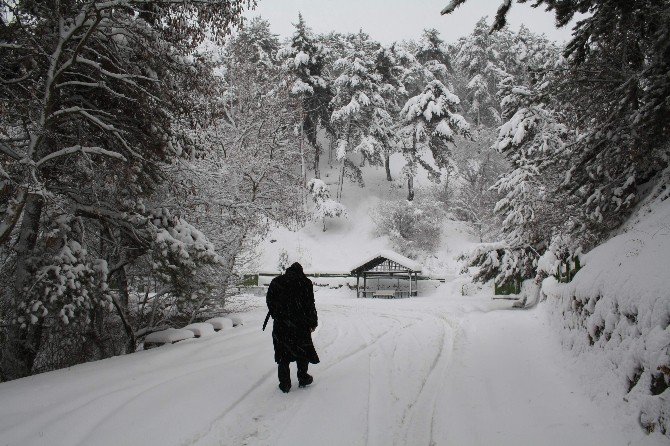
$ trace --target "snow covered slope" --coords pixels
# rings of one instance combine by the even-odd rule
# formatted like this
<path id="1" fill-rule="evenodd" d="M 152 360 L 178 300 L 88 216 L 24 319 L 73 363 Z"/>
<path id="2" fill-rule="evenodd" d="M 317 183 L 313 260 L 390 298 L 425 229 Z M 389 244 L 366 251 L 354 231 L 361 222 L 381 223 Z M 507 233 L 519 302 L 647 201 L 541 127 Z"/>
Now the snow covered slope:
<path id="1" fill-rule="evenodd" d="M 392 249 L 388 238 L 375 236 L 375 226 L 370 213 L 381 201 L 401 197 L 406 197 L 407 191 L 404 181 L 399 181 L 400 171 L 406 162 L 400 153 L 391 157 L 391 169 L 394 182 L 387 182 L 384 167 L 363 167 L 363 173 L 366 186 L 361 188 L 347 180 L 344 185 L 342 203 L 347 207 L 348 219 L 329 219 L 327 232 L 323 232 L 321 221 L 313 221 L 297 231 L 292 231 L 286 228 L 275 228 L 257 250 L 258 254 L 257 269 L 264 272 L 278 271 L 280 252 L 287 251 L 290 261 L 300 261 L 307 271 L 330 272 L 345 272 L 354 264 L 382 250 Z M 426 272 L 439 276 L 454 276 L 458 271 L 454 257 L 474 244 L 476 239 L 470 234 L 467 225 L 460 222 L 444 221 L 443 236 L 441 247 L 434 258 L 428 259 Z M 331 196 L 335 196 L 337 185 L 339 166 L 336 162 L 330 167 L 326 159 L 322 164 L 322 180 L 330 186 Z M 416 188 L 425 187 L 430 184 L 425 172 L 421 168 L 415 183 Z M 424 193 L 418 190 L 417 197 Z"/>
<path id="2" fill-rule="evenodd" d="M 562 334 L 564 346 L 573 352 L 576 360 L 583 364 L 582 371 L 590 393 L 596 398 L 615 401 L 627 410 L 631 420 L 647 429 L 664 433 L 670 437 L 670 323 L 670 199 L 666 198 L 643 206 L 619 234 L 585 255 L 583 259 L 584 266 L 570 284 L 558 284 L 553 277 L 545 280 L 542 287 L 554 311 L 554 320 Z"/>

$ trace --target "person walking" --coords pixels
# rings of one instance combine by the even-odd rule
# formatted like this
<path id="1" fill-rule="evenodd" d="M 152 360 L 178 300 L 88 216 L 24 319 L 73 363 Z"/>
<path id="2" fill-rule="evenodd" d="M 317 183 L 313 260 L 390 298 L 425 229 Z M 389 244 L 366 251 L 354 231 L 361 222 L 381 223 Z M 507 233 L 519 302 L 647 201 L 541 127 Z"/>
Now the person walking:
<path id="1" fill-rule="evenodd" d="M 273 318 L 273 327 L 272 334 L 275 356 L 275 361 L 278 365 L 279 390 L 287 394 L 291 387 L 291 381 L 289 363 L 297 362 L 297 374 L 299 387 L 309 386 L 313 381 L 313 377 L 307 373 L 309 363 L 316 364 L 320 361 L 312 341 L 311 334 L 318 325 L 318 318 L 314 299 L 313 284 L 304 274 L 302 266 L 296 262 L 289 267 L 284 274 L 276 277 L 270 283 L 266 297 L 268 312 L 263 328 L 264 330 L 269 318 Z"/>

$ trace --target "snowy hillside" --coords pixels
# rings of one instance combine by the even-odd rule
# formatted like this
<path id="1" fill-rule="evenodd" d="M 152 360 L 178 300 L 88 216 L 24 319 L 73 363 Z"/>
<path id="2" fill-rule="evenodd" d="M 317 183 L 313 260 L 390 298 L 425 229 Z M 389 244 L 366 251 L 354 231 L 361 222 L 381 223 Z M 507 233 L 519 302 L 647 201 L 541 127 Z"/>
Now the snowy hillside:
<path id="1" fill-rule="evenodd" d="M 406 162 L 401 154 L 391 156 L 391 170 L 394 182 L 387 181 L 384 167 L 366 166 L 362 168 L 365 184 L 364 189 L 349 181 L 344 182 L 342 201 L 347 210 L 348 217 L 328 219 L 325 233 L 321 221 L 309 221 L 306 226 L 295 231 L 283 227 L 275 228 L 258 248 L 258 259 L 255 265 L 261 273 L 278 271 L 278 262 L 282 251 L 287 251 L 290 260 L 301 262 L 306 270 L 317 272 L 347 272 L 358 262 L 381 250 L 393 249 L 387 237 L 378 237 L 375 233 L 376 229 L 372 214 L 381 201 L 405 198 L 407 191 L 400 173 Z M 458 273 L 456 256 L 473 245 L 476 241 L 469 226 L 462 222 L 444 220 L 440 246 L 435 255 L 422 258 L 426 272 L 436 277 L 452 277 Z M 323 181 L 335 192 L 339 167 L 336 162 L 329 166 L 326 159 L 321 168 Z M 422 169 L 415 181 L 417 188 L 427 187 L 432 184 Z M 426 192 L 419 189 L 417 197 Z"/>
<path id="2" fill-rule="evenodd" d="M 572 352 L 579 364 L 590 395 L 597 400 L 609 400 L 625 407 L 631 419 L 647 430 L 669 434 L 670 428 L 670 323 L 670 200 L 666 194 L 641 207 L 619 234 L 582 257 L 584 266 L 569 284 L 560 284 L 552 277 L 545 279 L 541 290 L 548 296 L 548 307 L 552 310 L 554 325 L 560 330 L 564 347 Z"/>

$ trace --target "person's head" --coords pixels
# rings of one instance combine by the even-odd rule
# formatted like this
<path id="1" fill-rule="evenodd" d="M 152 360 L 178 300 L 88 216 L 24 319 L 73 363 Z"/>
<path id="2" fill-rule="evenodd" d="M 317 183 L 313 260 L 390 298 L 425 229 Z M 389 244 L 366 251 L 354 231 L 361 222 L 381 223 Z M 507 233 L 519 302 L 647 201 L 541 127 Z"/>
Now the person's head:
<path id="1" fill-rule="evenodd" d="M 300 263 L 296 262 L 295 262 L 285 271 L 287 272 L 291 271 L 295 272 L 302 273 L 304 274 L 302 265 Z"/>

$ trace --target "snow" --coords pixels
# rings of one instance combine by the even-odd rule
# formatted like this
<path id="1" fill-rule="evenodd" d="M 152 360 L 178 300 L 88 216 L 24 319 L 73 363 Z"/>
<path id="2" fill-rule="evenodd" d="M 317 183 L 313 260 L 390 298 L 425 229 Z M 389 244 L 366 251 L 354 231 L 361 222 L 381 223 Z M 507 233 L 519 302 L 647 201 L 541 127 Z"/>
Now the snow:
<path id="1" fill-rule="evenodd" d="M 242 316 L 238 315 L 230 315 L 229 317 L 232 321 L 233 322 L 233 326 L 244 325 L 244 319 Z"/>
<path id="2" fill-rule="evenodd" d="M 421 281 L 422 297 L 400 300 L 356 300 L 354 291 L 317 289 L 316 300 L 320 324 L 313 337 L 322 362 L 309 368 L 316 381 L 312 386 L 285 394 L 278 390 L 271 335 L 260 330 L 265 313 L 264 297 L 242 296 L 232 304 L 246 303 L 248 326 L 206 337 L 0 384 L 0 444 L 9 446 L 60 445 L 258 445 L 475 445 L 564 444 L 587 445 L 667 445 L 659 435 L 646 436 L 639 427 L 628 427 L 629 415 L 590 398 L 580 386 L 571 363 L 547 325 L 546 303 L 531 311 L 509 311 L 509 305 L 484 295 L 462 297 L 455 284 L 444 284 L 430 294 Z M 295 365 L 291 366 L 295 385 Z"/>
<path id="3" fill-rule="evenodd" d="M 355 269 L 377 258 L 382 257 L 397 263 L 413 271 L 417 272 L 421 272 L 422 268 L 421 264 L 402 255 L 390 250 L 382 250 L 362 261 L 353 266 L 349 269 L 350 271 Z"/>
<path id="4" fill-rule="evenodd" d="M 296 67 L 298 67 L 302 65 L 307 65 L 309 62 L 309 55 L 301 51 L 295 56 L 294 63 Z"/>
<path id="5" fill-rule="evenodd" d="M 202 337 L 209 336 L 215 333 L 215 329 L 212 324 L 205 322 L 201 323 L 193 323 L 188 325 L 183 328 L 192 332 L 197 337 Z"/>
<path id="6" fill-rule="evenodd" d="M 306 83 L 299 79 L 296 79 L 292 86 L 291 90 L 292 94 L 298 95 L 301 94 L 306 94 L 310 95 L 314 93 L 314 90 L 312 86 Z"/>
<path id="7" fill-rule="evenodd" d="M 658 431 L 670 428 L 670 390 L 666 389 L 655 396 L 651 385 L 654 379 L 669 380 L 670 310 L 670 199 L 641 208 L 620 234 L 582 256 L 582 268 L 569 284 L 560 284 L 552 277 L 544 280 L 542 288 L 552 306 L 555 326 L 561 332 L 563 345 L 572 352 L 575 359 L 586 365 L 581 371 L 592 397 L 616 401 L 625 410 L 639 418 L 640 423 Z"/>
<path id="8" fill-rule="evenodd" d="M 206 321 L 207 323 L 212 325 L 214 329 L 218 331 L 221 330 L 225 330 L 233 328 L 234 324 L 232 319 L 227 317 L 215 317 L 217 318 L 212 318 Z"/>
<path id="9" fill-rule="evenodd" d="M 168 329 L 161 331 L 155 332 L 148 335 L 145 339 L 145 344 L 163 344 L 176 342 L 191 338 L 195 336 L 193 332 L 189 330 L 183 329 L 168 328 Z"/>
<path id="10" fill-rule="evenodd" d="M 436 411 L 449 414 L 434 429 L 436 436 L 445 440 L 443 444 L 466 445 L 473 444 L 586 445 L 662 444 L 660 438 L 646 438 L 633 427 L 627 434 L 620 427 L 621 420 L 605 407 L 598 407 L 580 388 L 580 382 L 565 363 L 566 358 L 542 307 L 531 311 L 505 311 L 470 314 L 463 320 L 461 327 L 462 331 L 454 345 L 454 360 L 446 373 L 445 392 L 437 399 Z"/>
<path id="11" fill-rule="evenodd" d="M 251 272 L 277 273 L 280 254 L 285 250 L 291 262 L 299 261 L 305 270 L 317 273 L 335 272 L 340 273 L 351 271 L 351 264 L 384 250 L 393 250 L 393 245 L 388 236 L 378 236 L 371 211 L 385 201 L 397 199 L 406 195 L 406 179 L 401 176 L 406 160 L 400 152 L 390 156 L 390 168 L 394 181 L 387 181 L 384 167 L 366 166 L 362 168 L 366 187 L 362 189 L 348 180 L 345 180 L 341 202 L 346 209 L 349 218 L 328 220 L 328 228 L 324 233 L 322 221 L 314 220 L 298 230 L 275 227 L 257 249 L 257 260 Z M 478 238 L 471 233 L 471 229 L 466 223 L 445 219 L 441 222 L 443 236 L 436 254 L 416 259 L 423 265 L 422 274 L 441 278 L 456 276 L 462 267 L 456 259 L 463 251 L 467 251 L 478 244 Z M 321 179 L 334 194 L 338 187 L 338 176 L 342 166 L 335 159 L 329 165 L 327 149 L 322 156 Z M 426 169 L 418 166 L 415 178 L 418 199 L 427 192 L 423 189 L 431 184 Z M 423 160 L 430 165 L 435 165 L 432 156 L 429 152 L 422 155 Z M 344 154 L 346 141 L 339 141 L 333 145 L 333 159 L 340 143 Z"/>

